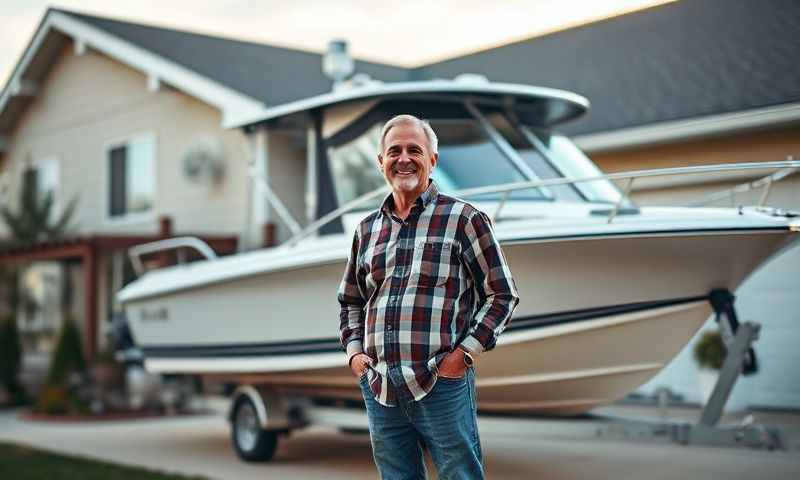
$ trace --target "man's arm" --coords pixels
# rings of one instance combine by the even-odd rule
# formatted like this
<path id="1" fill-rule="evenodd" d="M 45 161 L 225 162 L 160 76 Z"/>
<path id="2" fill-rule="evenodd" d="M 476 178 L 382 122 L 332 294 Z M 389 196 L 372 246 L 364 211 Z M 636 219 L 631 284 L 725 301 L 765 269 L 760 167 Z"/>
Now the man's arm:
<path id="1" fill-rule="evenodd" d="M 362 340 L 364 335 L 365 303 L 358 266 L 359 234 L 357 229 L 354 237 L 346 268 L 338 292 L 338 300 L 340 304 L 340 340 L 347 353 L 348 366 L 354 356 L 363 352 L 363 345 Z"/>
<path id="2" fill-rule="evenodd" d="M 473 278 L 478 297 L 478 308 L 468 335 L 458 346 L 473 355 L 494 348 L 497 338 L 506 327 L 513 311 L 520 300 L 509 268 L 500 246 L 495 237 L 488 217 L 482 212 L 475 210 L 467 219 L 463 226 L 462 253 L 467 268 Z"/>

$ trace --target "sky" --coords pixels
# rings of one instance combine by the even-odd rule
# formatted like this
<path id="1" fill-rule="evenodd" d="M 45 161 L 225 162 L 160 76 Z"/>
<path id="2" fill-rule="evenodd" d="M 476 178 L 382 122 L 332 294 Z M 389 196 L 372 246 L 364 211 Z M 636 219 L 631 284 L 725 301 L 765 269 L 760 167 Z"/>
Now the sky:
<path id="1" fill-rule="evenodd" d="M 331 39 L 347 39 L 352 54 L 357 58 L 405 66 L 413 66 L 479 50 L 664 3 L 671 0 L 495 0 L 405 0 L 401 2 L 380 0 L 65 0 L 55 2 L 33 0 L 0 0 L 0 86 L 5 84 L 49 6 L 135 22 L 319 52 L 323 52 Z"/>

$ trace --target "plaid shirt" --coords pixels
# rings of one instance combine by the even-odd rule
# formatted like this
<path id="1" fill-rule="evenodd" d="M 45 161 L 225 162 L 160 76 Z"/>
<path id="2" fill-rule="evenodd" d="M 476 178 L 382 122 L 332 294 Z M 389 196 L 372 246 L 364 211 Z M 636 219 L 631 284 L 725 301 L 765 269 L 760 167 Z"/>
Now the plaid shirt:
<path id="1" fill-rule="evenodd" d="M 407 400 L 419 400 L 432 390 L 438 374 L 438 365 L 448 353 L 459 347 L 474 354 L 493 348 L 497 337 L 505 328 L 518 301 L 518 295 L 509 269 L 486 215 L 467 203 L 440 193 L 433 181 L 417 200 L 405 221 L 392 214 L 393 198 L 390 194 L 379 209 L 361 222 L 356 230 L 347 266 L 338 293 L 340 305 L 340 339 L 350 358 L 363 351 L 371 358 L 373 366 L 365 373 L 376 401 L 386 406 L 396 406 L 397 397 Z"/>

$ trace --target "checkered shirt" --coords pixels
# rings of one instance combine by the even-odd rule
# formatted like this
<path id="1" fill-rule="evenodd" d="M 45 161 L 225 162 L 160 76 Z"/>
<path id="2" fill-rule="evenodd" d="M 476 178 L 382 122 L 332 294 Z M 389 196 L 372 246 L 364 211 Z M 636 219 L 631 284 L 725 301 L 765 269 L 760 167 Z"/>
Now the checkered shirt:
<path id="1" fill-rule="evenodd" d="M 398 399 L 421 400 L 434 386 L 441 360 L 457 347 L 474 354 L 492 349 L 499 334 L 504 330 L 519 299 L 511 273 L 486 215 L 468 203 L 439 193 L 433 181 L 419 198 L 404 221 L 392 213 L 393 199 L 391 193 L 379 209 L 361 222 L 355 232 L 348 262 L 338 293 L 340 308 L 340 339 L 350 358 L 362 351 L 373 361 L 365 374 L 376 400 L 384 406 L 395 406 Z"/>

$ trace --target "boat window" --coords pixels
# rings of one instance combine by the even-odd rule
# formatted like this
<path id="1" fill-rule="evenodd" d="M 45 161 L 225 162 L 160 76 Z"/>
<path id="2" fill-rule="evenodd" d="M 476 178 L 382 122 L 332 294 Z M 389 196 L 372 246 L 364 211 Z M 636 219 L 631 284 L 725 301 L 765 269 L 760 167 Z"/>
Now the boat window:
<path id="1" fill-rule="evenodd" d="M 432 120 L 431 124 L 439 140 L 439 160 L 431 175 L 443 192 L 453 192 L 463 189 L 525 181 L 529 180 L 520 173 L 485 135 L 476 121 L 468 119 L 456 120 Z M 538 188 L 514 191 L 509 197 L 510 199 L 545 200 L 546 198 Z M 484 200 L 499 199 L 503 194 L 493 193 L 469 198 L 475 200 Z"/>
<path id="2" fill-rule="evenodd" d="M 476 121 L 469 119 L 449 119 L 445 120 L 432 120 L 431 124 L 439 140 L 439 160 L 431 175 L 443 193 L 453 193 L 463 189 L 525 181 L 529 180 L 520 173 L 485 135 Z M 351 140 L 328 148 L 327 153 L 335 185 L 337 200 L 340 206 L 385 184 L 377 165 L 377 155 L 380 133 L 383 123 L 379 122 L 368 128 L 360 135 Z M 538 188 L 513 191 L 508 199 L 548 200 Z M 501 198 L 501 192 L 470 197 L 471 200 L 492 200 Z M 376 208 L 382 199 L 377 199 L 363 208 Z"/>
<path id="3" fill-rule="evenodd" d="M 518 129 L 513 126 L 501 112 L 486 113 L 486 118 L 517 152 L 520 156 L 533 171 L 539 179 L 565 178 L 564 174 L 557 169 Z M 581 202 L 585 199 L 574 185 L 556 185 L 546 187 L 552 195 L 563 201 Z"/>
<path id="4" fill-rule="evenodd" d="M 552 133 L 536 132 L 536 137 L 542 141 L 543 147 L 547 149 L 548 156 L 564 174 L 567 178 L 577 178 L 604 174 L 584 153 L 565 136 Z M 618 202 L 621 196 L 619 188 L 611 180 L 597 180 L 588 182 L 581 182 L 575 184 L 588 201 L 614 203 Z"/>
<path id="5" fill-rule="evenodd" d="M 335 147 L 330 147 L 327 152 L 334 181 L 338 204 L 340 206 L 376 189 L 386 184 L 378 167 L 377 158 L 378 146 L 382 124 L 378 123 L 367 129 L 364 133 L 352 140 Z M 383 199 L 377 199 L 364 208 L 375 208 Z"/>

